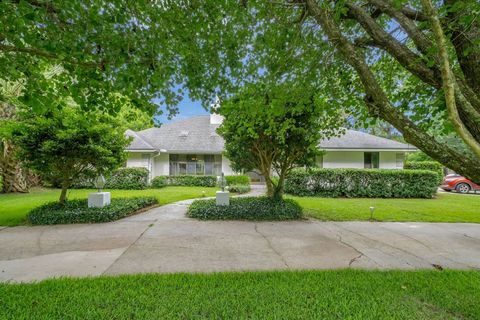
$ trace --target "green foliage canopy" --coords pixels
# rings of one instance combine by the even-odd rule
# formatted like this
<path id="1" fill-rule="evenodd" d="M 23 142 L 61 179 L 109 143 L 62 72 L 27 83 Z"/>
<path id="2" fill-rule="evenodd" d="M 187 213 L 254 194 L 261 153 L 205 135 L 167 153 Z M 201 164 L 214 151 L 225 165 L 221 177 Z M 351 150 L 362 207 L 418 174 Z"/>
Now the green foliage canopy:
<path id="1" fill-rule="evenodd" d="M 217 112 L 226 117 L 218 130 L 225 140 L 225 148 L 227 157 L 231 160 L 232 168 L 237 171 L 247 171 L 258 170 L 265 177 L 268 195 L 275 198 L 280 198 L 283 193 L 283 181 L 290 170 L 297 166 L 312 164 L 319 153 L 317 146 L 321 138 L 332 136 L 339 131 L 338 114 L 327 112 L 320 101 L 316 101 L 316 95 L 307 87 L 296 87 L 291 84 L 286 84 L 275 87 L 255 86 L 246 86 L 242 93 L 222 103 Z M 271 178 L 272 173 L 279 177 L 278 181 Z"/>
<path id="2" fill-rule="evenodd" d="M 33 113 L 29 110 L 23 110 L 19 116 L 20 120 L 11 124 L 12 138 L 19 149 L 18 154 L 19 158 L 23 160 L 24 165 L 39 173 L 45 180 L 59 183 L 63 189 L 59 201 L 63 203 L 66 199 L 66 191 L 74 181 L 91 177 L 101 173 L 106 173 L 116 168 L 124 162 L 125 158 L 124 149 L 128 142 L 117 119 L 108 114 L 102 113 L 86 113 L 79 107 L 75 105 L 66 105 L 60 108 L 53 108 L 41 114 Z"/>

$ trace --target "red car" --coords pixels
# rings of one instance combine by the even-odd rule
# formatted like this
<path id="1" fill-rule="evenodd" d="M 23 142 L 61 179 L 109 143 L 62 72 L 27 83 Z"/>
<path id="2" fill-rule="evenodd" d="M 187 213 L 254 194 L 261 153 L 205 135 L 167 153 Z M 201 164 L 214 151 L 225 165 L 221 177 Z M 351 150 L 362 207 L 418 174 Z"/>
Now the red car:
<path id="1" fill-rule="evenodd" d="M 445 176 L 442 184 L 440 188 L 446 191 L 450 191 L 455 190 L 460 193 L 467 193 L 473 190 L 480 190 L 480 186 L 476 184 L 462 176 L 457 174 L 450 174 L 446 176 Z"/>

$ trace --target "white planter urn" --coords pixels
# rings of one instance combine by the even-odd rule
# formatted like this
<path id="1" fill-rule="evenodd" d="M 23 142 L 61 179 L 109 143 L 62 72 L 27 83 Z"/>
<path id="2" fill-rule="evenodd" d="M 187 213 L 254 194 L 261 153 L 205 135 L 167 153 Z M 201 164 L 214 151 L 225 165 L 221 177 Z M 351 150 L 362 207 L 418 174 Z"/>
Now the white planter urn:
<path id="1" fill-rule="evenodd" d="M 110 192 L 102 192 L 103 187 L 105 186 L 106 180 L 103 175 L 100 174 L 96 179 L 95 181 L 95 185 L 98 190 L 98 192 L 90 193 L 88 197 L 88 206 L 89 208 L 93 207 L 100 208 L 110 205 L 111 200 L 111 196 Z"/>

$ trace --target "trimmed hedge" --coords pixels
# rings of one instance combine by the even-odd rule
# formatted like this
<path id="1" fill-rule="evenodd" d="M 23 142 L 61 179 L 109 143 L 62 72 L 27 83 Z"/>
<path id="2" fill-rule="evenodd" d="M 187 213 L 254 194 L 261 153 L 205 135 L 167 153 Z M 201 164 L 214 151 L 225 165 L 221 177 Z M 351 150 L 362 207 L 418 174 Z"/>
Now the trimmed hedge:
<path id="1" fill-rule="evenodd" d="M 290 173 L 285 182 L 285 192 L 293 195 L 302 196 L 337 197 L 342 197 L 387 198 L 431 198 L 436 194 L 438 183 L 438 174 L 431 171 L 421 170 L 365 169 L 296 169 Z"/>
<path id="2" fill-rule="evenodd" d="M 177 186 L 192 186 L 211 187 L 215 187 L 217 184 L 217 177 L 208 175 L 206 176 L 183 175 L 182 175 L 178 176 L 163 176 L 166 180 L 166 185 Z"/>
<path id="3" fill-rule="evenodd" d="M 112 199 L 110 205 L 102 208 L 88 208 L 88 201 L 85 199 L 72 200 L 63 205 L 57 202 L 51 202 L 31 210 L 28 216 L 28 221 L 35 225 L 69 224 L 78 223 L 92 223 L 105 222 L 117 220 L 127 216 L 143 208 L 158 204 L 158 200 L 154 197 L 144 197 L 140 198 L 120 198 Z"/>
<path id="4" fill-rule="evenodd" d="M 167 177 L 165 176 L 158 176 L 154 178 L 153 178 L 151 182 L 151 187 L 154 188 L 162 188 L 166 186 L 167 186 Z"/>
<path id="5" fill-rule="evenodd" d="M 207 200 L 196 200 L 189 206 L 187 214 L 189 217 L 204 220 L 288 220 L 302 218 L 302 209 L 298 203 L 291 199 L 283 200 L 276 200 L 266 197 L 240 197 L 238 198 L 230 198 L 230 206 L 217 206 L 215 199 Z"/>
<path id="6" fill-rule="evenodd" d="M 134 167 L 130 168 L 121 168 L 113 172 L 113 174 L 107 179 L 106 183 L 105 188 L 112 189 L 138 189 L 136 190 L 145 189 L 148 185 L 148 177 L 149 173 L 148 169 L 141 167 Z"/>
<path id="7" fill-rule="evenodd" d="M 218 186 L 217 176 L 207 175 L 208 176 L 185 175 L 180 175 L 178 176 L 158 176 L 153 179 L 151 185 L 154 188 L 161 188 L 168 185 L 173 186 L 190 186 L 213 187 Z M 240 175 L 238 176 L 225 176 L 226 181 L 227 185 L 231 186 L 236 185 L 250 185 L 250 178 L 245 175 Z"/>
<path id="8" fill-rule="evenodd" d="M 147 188 L 148 184 L 148 178 L 149 172 L 147 168 L 141 167 L 129 167 L 127 168 L 120 168 L 114 171 L 111 176 L 106 178 L 106 182 L 105 189 L 120 189 L 141 190 Z M 95 189 L 94 179 L 84 179 L 75 182 L 72 186 L 73 189 Z"/>
<path id="9" fill-rule="evenodd" d="M 432 171 L 438 174 L 439 178 L 438 184 L 442 182 L 444 174 L 443 173 L 443 165 L 435 161 L 431 161 L 417 162 L 410 161 L 405 163 L 404 168 L 404 169 L 415 170 L 427 170 Z"/>
<path id="10" fill-rule="evenodd" d="M 228 191 L 235 193 L 237 193 L 241 194 L 249 192 L 251 189 L 250 185 L 245 185 L 239 184 L 241 185 L 231 185 L 227 186 Z"/>
<path id="11" fill-rule="evenodd" d="M 236 185 L 250 185 L 250 177 L 247 175 L 230 175 L 225 177 L 227 185 L 231 186 Z"/>

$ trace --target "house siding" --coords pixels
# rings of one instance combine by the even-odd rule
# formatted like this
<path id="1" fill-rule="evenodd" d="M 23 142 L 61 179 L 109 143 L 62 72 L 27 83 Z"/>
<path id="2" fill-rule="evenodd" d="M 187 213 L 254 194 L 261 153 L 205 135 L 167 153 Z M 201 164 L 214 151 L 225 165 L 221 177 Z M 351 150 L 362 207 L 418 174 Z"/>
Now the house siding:
<path id="1" fill-rule="evenodd" d="M 156 176 L 169 175 L 169 154 L 163 153 L 154 158 L 154 163 L 153 174 L 154 178 Z"/>
<path id="2" fill-rule="evenodd" d="M 396 162 L 396 156 L 397 152 L 380 152 L 379 165 L 381 169 L 397 169 Z"/>
<path id="3" fill-rule="evenodd" d="M 364 151 L 330 151 L 323 155 L 323 168 L 357 168 L 359 169 L 364 168 Z M 403 163 L 399 166 L 397 166 L 396 157 L 397 153 L 402 153 L 404 152 L 388 151 L 379 152 L 379 168 L 384 169 L 403 169 Z"/>
<path id="4" fill-rule="evenodd" d="M 168 153 L 163 153 L 155 156 L 151 155 L 150 160 L 144 158 L 141 153 L 129 153 L 127 160 L 126 167 L 145 167 L 151 171 L 151 178 L 158 176 L 165 175 L 170 175 L 170 158 Z M 233 175 L 237 174 L 232 170 L 230 160 L 222 155 L 222 160 L 221 165 L 222 171 L 226 175 Z"/>
<path id="5" fill-rule="evenodd" d="M 235 175 L 236 173 L 232 170 L 231 165 L 231 163 L 229 159 L 222 155 L 222 172 L 226 175 Z"/>
<path id="6" fill-rule="evenodd" d="M 140 153 L 129 153 L 126 166 L 129 167 L 144 167 L 150 170 L 150 178 L 163 175 L 170 175 L 169 158 L 169 153 L 164 153 L 157 155 L 149 154 L 150 158 L 146 158 L 146 154 Z M 323 155 L 323 162 L 320 157 L 317 162 L 318 167 L 329 168 L 356 168 L 360 169 L 364 168 L 364 151 L 330 151 Z M 379 157 L 379 167 L 382 169 L 403 169 L 403 162 L 399 163 L 397 161 L 397 154 L 404 154 L 404 152 L 388 151 L 381 151 Z M 232 170 L 230 160 L 224 156 L 222 156 L 222 171 L 226 175 L 234 175 L 238 174 Z"/>
<path id="7" fill-rule="evenodd" d="M 323 159 L 323 168 L 364 168 L 364 151 L 331 151 L 324 154 Z"/>
<path id="8" fill-rule="evenodd" d="M 149 163 L 149 159 L 143 156 L 145 154 L 141 153 L 129 153 L 126 165 L 126 167 L 144 167 L 148 169 L 150 168 Z"/>

